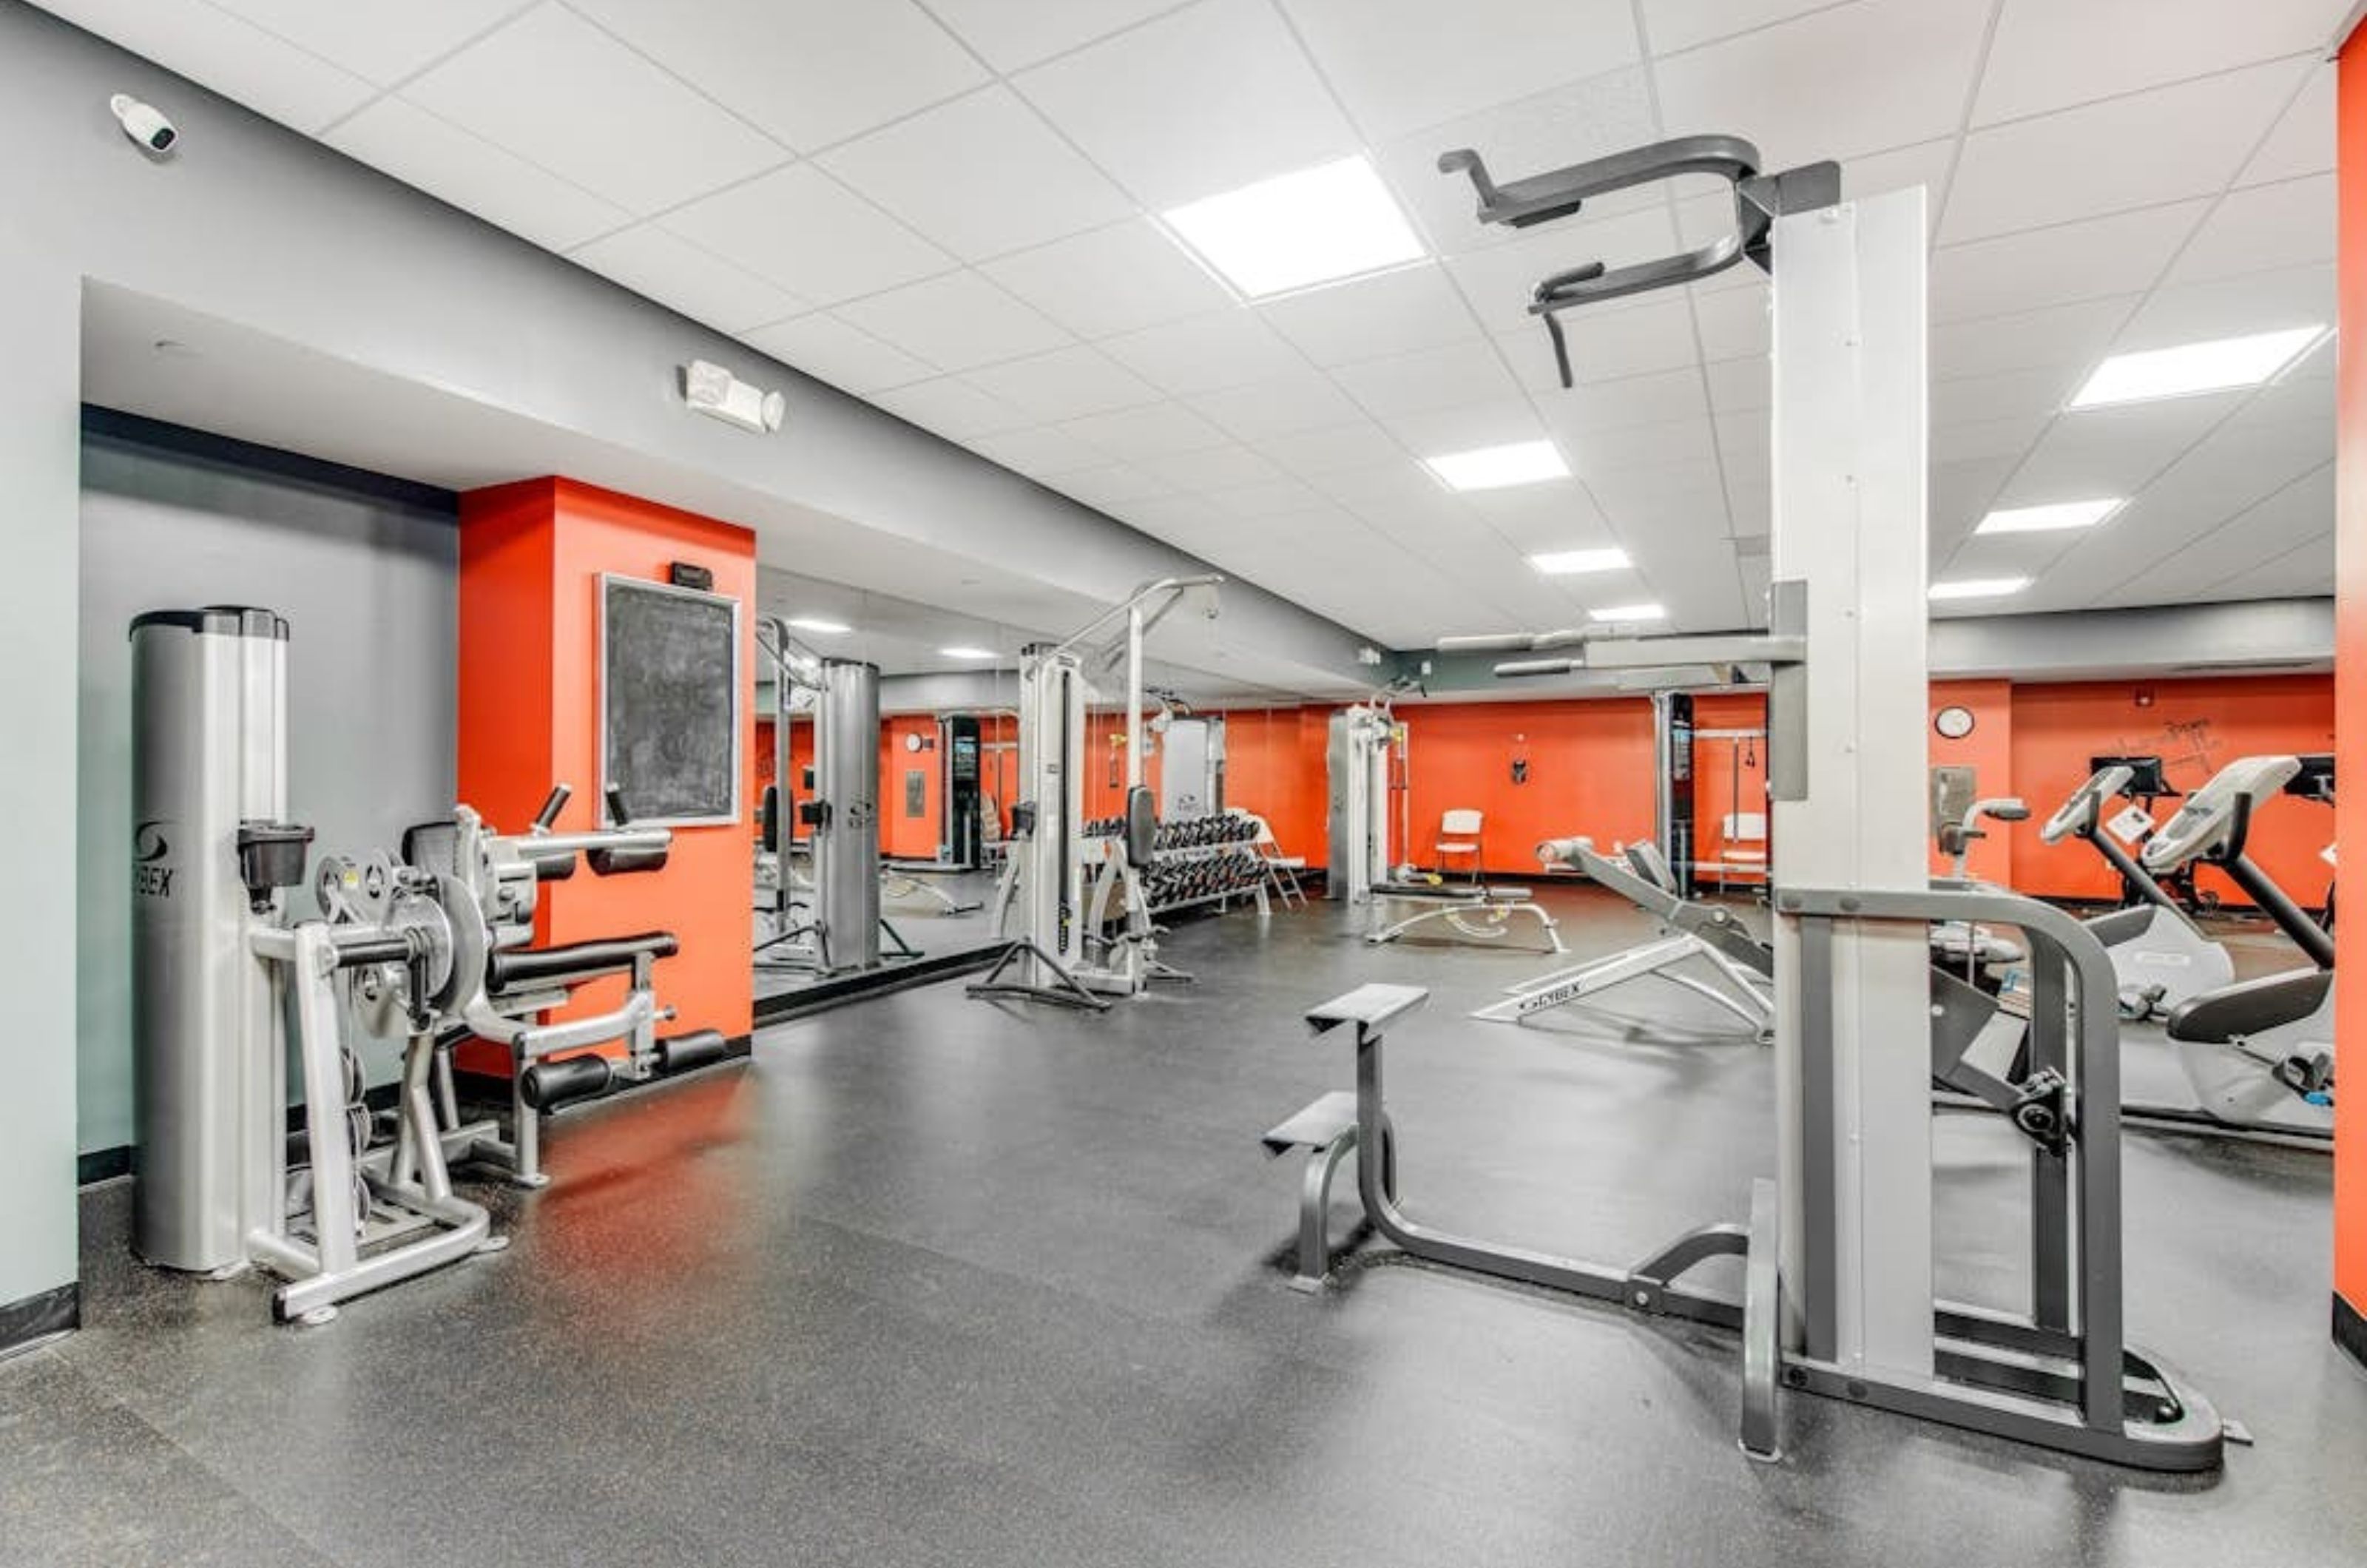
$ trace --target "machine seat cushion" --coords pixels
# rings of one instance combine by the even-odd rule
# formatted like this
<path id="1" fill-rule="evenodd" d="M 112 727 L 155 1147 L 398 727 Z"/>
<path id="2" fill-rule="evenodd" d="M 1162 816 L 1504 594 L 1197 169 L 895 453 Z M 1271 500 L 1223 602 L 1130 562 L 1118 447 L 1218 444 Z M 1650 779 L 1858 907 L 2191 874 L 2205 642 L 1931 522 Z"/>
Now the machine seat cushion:
<path id="1" fill-rule="evenodd" d="M 673 932 L 657 931 L 630 936 L 583 942 L 543 948 L 498 951 L 490 955 L 487 965 L 487 990 L 496 993 L 558 984 L 571 984 L 630 967 L 636 959 L 645 954 L 654 958 L 673 956 L 678 950 L 678 940 Z"/>
<path id="2" fill-rule="evenodd" d="M 2324 1004 L 2334 979 L 2333 971 L 2310 968 L 2262 976 L 2225 986 L 2189 999 L 2169 1012 L 2165 1028 L 2170 1039 L 2182 1042 L 2214 1043 L 2251 1035 L 2309 1017 Z"/>

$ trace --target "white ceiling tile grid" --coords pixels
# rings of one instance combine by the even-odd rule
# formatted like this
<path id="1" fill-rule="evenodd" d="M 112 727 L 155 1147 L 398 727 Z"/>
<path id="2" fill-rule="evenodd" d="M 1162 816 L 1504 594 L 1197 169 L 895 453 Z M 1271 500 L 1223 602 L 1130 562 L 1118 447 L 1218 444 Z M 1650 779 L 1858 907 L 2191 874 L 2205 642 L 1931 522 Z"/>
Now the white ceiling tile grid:
<path id="1" fill-rule="evenodd" d="M 1539 277 L 1583 260 L 1639 261 L 1730 226 L 1731 200 L 1703 183 L 1591 201 L 1581 218 L 1519 234 L 1477 225 L 1468 184 L 1436 173 L 1439 152 L 1471 145 L 1510 178 L 1693 130 L 1746 135 L 1776 164 L 1835 156 L 1852 197 L 1920 184 L 1930 191 L 1934 558 L 2032 572 L 2033 608 L 2325 590 L 2330 519 L 2316 472 L 2332 456 L 2331 351 L 2321 348 L 2267 390 L 2139 409 L 2066 412 L 2066 400 L 2106 353 L 2332 320 L 2333 78 L 2321 55 L 2349 0 L 2260 0 L 2178 7 L 2173 26 L 2157 0 L 424 0 L 403 6 L 321 6 L 300 0 L 49 0 L 51 8 L 415 186 L 907 419 L 1365 631 L 1403 642 L 1576 612 L 1609 590 L 1665 600 L 1680 630 L 1759 615 L 1766 564 L 1728 541 L 1767 526 L 1768 289 L 1747 266 L 1690 289 L 1565 316 L 1578 389 L 1565 391 L 1527 299 Z M 1168 234 L 1166 209 L 1359 153 L 1370 159 L 1424 243 L 1410 266 L 1251 304 Z M 1419 466 L 1422 456 L 1535 438 L 1552 441 L 1574 477 L 1522 490 L 1455 496 Z M 1988 506 L 2109 491 L 2135 499 L 2090 536 L 1973 536 Z M 1617 542 L 1636 561 L 1617 583 L 1539 578 L 1527 551 Z"/>

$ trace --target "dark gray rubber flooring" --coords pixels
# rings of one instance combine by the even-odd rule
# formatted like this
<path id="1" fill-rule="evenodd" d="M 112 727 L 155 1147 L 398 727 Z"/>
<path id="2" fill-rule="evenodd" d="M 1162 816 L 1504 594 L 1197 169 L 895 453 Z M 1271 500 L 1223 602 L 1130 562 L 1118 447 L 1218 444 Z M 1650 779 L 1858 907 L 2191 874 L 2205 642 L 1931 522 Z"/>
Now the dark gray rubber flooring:
<path id="1" fill-rule="evenodd" d="M 2327 1343 L 2327 1166 L 2321 1154 L 2158 1137 L 2127 1147 L 2131 1337 L 2172 1359 L 2259 1438 L 2215 1479 L 2165 1482 L 1806 1398 L 1786 1405 L 1787 1461 L 1754 1466 L 1735 1450 L 1736 1345 L 1727 1337 L 1366 1256 L 1323 1298 L 1285 1288 L 1297 1169 L 1262 1157 L 1257 1134 L 1348 1075 L 1347 1045 L 1305 1038 L 1300 1010 L 1370 978 L 1433 985 L 1433 1004 L 1393 1036 L 1392 1079 L 1409 1207 L 1438 1221 L 1623 1264 L 1695 1222 L 1741 1216 L 1750 1179 L 1771 1166 L 1769 1055 L 1682 994 L 1639 986 L 1610 1013 L 1523 1028 L 1467 1021 L 1465 1010 L 1554 960 L 1432 943 L 1370 950 L 1323 906 L 1260 926 L 1243 913 L 1185 927 L 1166 951 L 1200 981 L 1093 1017 L 965 999 L 957 984 L 898 994 L 764 1032 L 749 1065 L 561 1118 L 550 1139 L 551 1190 L 497 1201 L 513 1248 L 353 1304 L 322 1330 L 272 1328 L 260 1285 L 166 1279 L 130 1261 L 124 1185 L 88 1197 L 84 1333 L 0 1366 L 0 1563 L 143 1563 L 1390 1564 L 2338 1565 L 2367 1561 L 2367 1380 Z M 2022 1157 L 1994 1123 L 1946 1117 L 1940 1153 L 1946 1291 L 2007 1303 L 2016 1291 Z M 1643 934 L 1621 904 L 1556 894 L 1580 955 Z"/>

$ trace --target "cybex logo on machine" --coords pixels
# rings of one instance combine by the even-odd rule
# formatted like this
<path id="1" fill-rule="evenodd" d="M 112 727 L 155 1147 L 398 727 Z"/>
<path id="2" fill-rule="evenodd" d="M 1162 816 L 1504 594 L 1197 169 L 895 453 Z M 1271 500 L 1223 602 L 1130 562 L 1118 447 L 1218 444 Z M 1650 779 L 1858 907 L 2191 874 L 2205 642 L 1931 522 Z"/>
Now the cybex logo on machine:
<path id="1" fill-rule="evenodd" d="M 133 895 L 164 899 L 171 897 L 177 867 L 169 864 L 172 847 L 164 830 L 167 819 L 151 819 L 136 825 L 134 838 Z"/>

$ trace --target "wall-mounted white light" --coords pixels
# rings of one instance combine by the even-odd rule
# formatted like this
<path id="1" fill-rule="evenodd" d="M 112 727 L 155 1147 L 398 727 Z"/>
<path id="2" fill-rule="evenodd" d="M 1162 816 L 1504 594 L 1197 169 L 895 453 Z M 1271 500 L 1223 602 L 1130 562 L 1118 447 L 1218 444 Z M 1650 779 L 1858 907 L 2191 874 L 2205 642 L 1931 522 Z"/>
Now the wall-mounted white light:
<path id="1" fill-rule="evenodd" d="M 694 360 L 682 367 L 684 400 L 690 409 L 752 433 L 767 434 L 778 431 L 786 416 L 786 399 L 781 392 L 764 390 L 738 379 L 726 367 L 703 360 Z"/>

